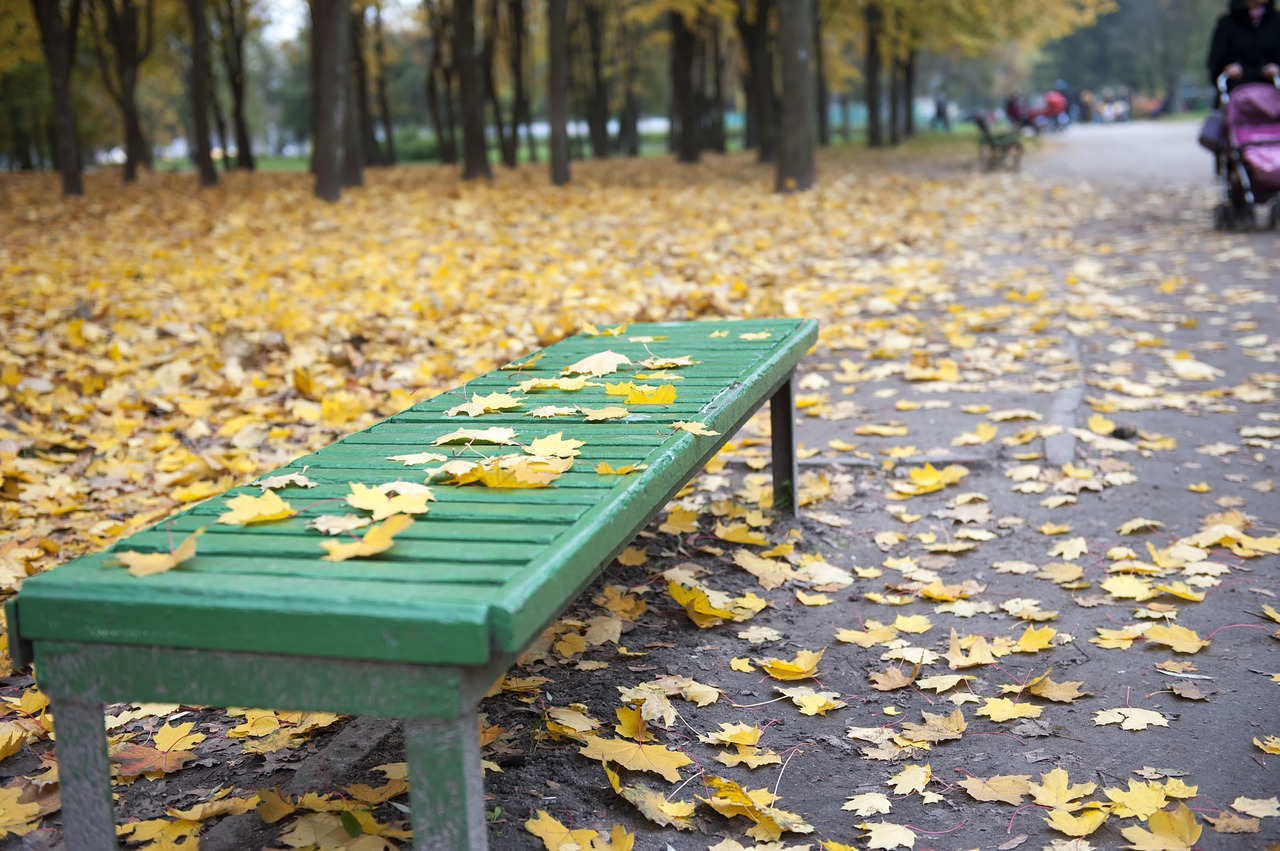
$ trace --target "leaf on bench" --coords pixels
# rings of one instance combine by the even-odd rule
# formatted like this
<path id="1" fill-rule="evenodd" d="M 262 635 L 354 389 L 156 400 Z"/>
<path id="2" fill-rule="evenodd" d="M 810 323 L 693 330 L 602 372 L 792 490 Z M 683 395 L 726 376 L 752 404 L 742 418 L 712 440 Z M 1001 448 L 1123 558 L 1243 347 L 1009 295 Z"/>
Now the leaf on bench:
<path id="1" fill-rule="evenodd" d="M 578 408 L 571 406 L 562 406 L 548 405 L 540 407 L 528 412 L 527 416 L 538 418 L 553 418 L 559 416 L 573 415 L 579 412 Z"/>
<path id="2" fill-rule="evenodd" d="M 585 441 L 564 438 L 562 432 L 556 433 L 532 440 L 526 451 L 531 455 L 538 456 L 550 456 L 560 458 L 570 458 L 580 455 L 580 447 L 585 445 Z"/>
<path id="3" fill-rule="evenodd" d="M 651 369 L 659 370 L 664 369 L 670 369 L 694 365 L 700 363 L 692 360 L 690 356 L 668 357 L 659 357 L 655 356 L 646 359 L 640 362 L 642 366 Z"/>
<path id="4" fill-rule="evenodd" d="M 140 577 L 163 573 L 196 556 L 196 538 L 205 531 L 202 526 L 186 538 L 170 553 L 142 553 L 134 551 L 115 553 L 115 560 L 128 568 L 128 573 L 133 576 Z"/>
<path id="5" fill-rule="evenodd" d="M 493 427 L 485 429 L 474 429 L 462 428 L 433 440 L 433 445 L 439 446 L 453 444 L 473 444 L 510 445 L 515 443 L 514 439 L 516 435 L 515 429 L 500 427 Z"/>
<path id="6" fill-rule="evenodd" d="M 573 392 L 581 390 L 587 387 L 599 387 L 599 383 L 590 381 L 588 376 L 581 376 L 574 378 L 563 377 L 559 378 L 530 378 L 517 385 L 520 392 L 528 393 L 546 390 L 556 390 L 564 392 Z"/>
<path id="7" fill-rule="evenodd" d="M 634 387 L 623 402 L 628 405 L 668 405 L 674 403 L 677 397 L 677 392 L 673 384 L 664 384 L 652 389 L 641 389 L 647 386 Z"/>
<path id="8" fill-rule="evenodd" d="M 494 393 L 484 396 L 473 394 L 471 401 L 446 410 L 445 414 L 451 417 L 463 414 L 474 417 L 485 414 L 518 409 L 523 406 L 523 401 L 517 399 L 506 393 Z"/>
<path id="9" fill-rule="evenodd" d="M 448 461 L 447 456 L 431 452 L 419 452 L 417 453 L 404 454 L 393 456 L 388 456 L 386 460 L 403 462 L 404 466 L 411 466 Z"/>
<path id="10" fill-rule="evenodd" d="M 648 469 L 648 465 L 643 464 L 637 465 L 623 465 L 615 469 L 608 461 L 602 461 L 593 469 L 597 474 L 606 475 L 628 475 L 643 470 Z"/>
<path id="11" fill-rule="evenodd" d="M 370 518 L 351 515 L 324 515 L 313 518 L 308 524 L 308 528 L 312 528 L 326 535 L 337 535 L 367 526 L 372 522 Z"/>
<path id="12" fill-rule="evenodd" d="M 378 554 L 387 550 L 393 545 L 395 535 L 413 526 L 414 520 L 406 514 L 396 514 L 380 525 L 370 528 L 363 538 L 355 542 L 347 543 L 331 540 L 322 541 L 321 545 L 328 554 L 321 560 L 332 562 L 340 562 L 356 557 L 366 557 Z"/>
<path id="13" fill-rule="evenodd" d="M 228 525 L 246 525 L 269 522 L 290 517 L 297 513 L 275 492 L 270 490 L 257 497 L 246 494 L 239 495 L 227 501 L 226 506 L 230 510 L 218 516 L 218 523 Z"/>
<path id="14" fill-rule="evenodd" d="M 715 436 L 721 433 L 710 429 L 703 423 L 678 421 L 672 424 L 674 429 L 687 432 L 699 436 Z"/>
<path id="15" fill-rule="evenodd" d="M 578 410 L 585 415 L 585 422 L 591 422 L 619 419 L 623 419 L 629 416 L 631 412 L 622 407 L 613 406 L 597 409 L 582 407 Z"/>
<path id="16" fill-rule="evenodd" d="M 598 377 L 614 373 L 623 365 L 630 365 L 631 361 L 625 356 L 611 350 L 607 350 L 587 357 L 563 369 L 562 374 L 567 376 L 572 375 L 586 374 Z"/>
<path id="17" fill-rule="evenodd" d="M 426 503 L 434 498 L 429 489 L 417 484 L 413 488 L 406 487 L 394 496 L 390 496 L 388 491 L 397 490 L 399 485 L 409 485 L 414 483 L 390 483 L 377 488 L 367 486 L 360 483 L 350 482 L 351 493 L 346 496 L 347 503 L 353 507 L 370 511 L 374 521 L 382 520 L 397 514 L 425 514 L 429 509 Z"/>

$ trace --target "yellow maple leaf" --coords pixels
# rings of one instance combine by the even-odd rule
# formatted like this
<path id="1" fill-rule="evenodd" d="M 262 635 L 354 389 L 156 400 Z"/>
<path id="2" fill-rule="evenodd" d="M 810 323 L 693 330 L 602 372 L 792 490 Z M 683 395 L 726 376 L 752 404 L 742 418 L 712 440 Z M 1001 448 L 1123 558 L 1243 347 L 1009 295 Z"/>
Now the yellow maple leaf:
<path id="1" fill-rule="evenodd" d="M 767 546 L 769 542 L 762 534 L 756 531 L 744 522 L 726 525 L 722 523 L 717 523 L 713 530 L 716 537 L 729 542 L 762 546 Z"/>
<path id="2" fill-rule="evenodd" d="M 296 512 L 274 491 L 268 491 L 259 496 L 241 494 L 227 501 L 226 507 L 231 510 L 219 515 L 217 523 L 229 525 L 246 525 L 273 521 L 293 516 Z"/>
<path id="3" fill-rule="evenodd" d="M 916 836 L 915 832 L 908 826 L 882 822 L 870 823 L 864 822 L 857 825 L 860 830 L 868 831 L 869 835 L 865 838 L 868 843 L 867 849 L 892 849 L 900 847 L 913 848 L 915 844 Z"/>
<path id="4" fill-rule="evenodd" d="M 1200 638 L 1196 632 L 1183 626 L 1158 624 L 1150 627 L 1144 634 L 1144 638 L 1149 641 L 1167 646 L 1175 652 L 1182 653 L 1194 653 L 1208 646 L 1209 642 Z"/>
<path id="5" fill-rule="evenodd" d="M 659 527 L 659 531 L 669 534 L 678 535 L 692 534 L 698 531 L 698 512 L 687 509 L 677 508 L 669 512 L 665 520 Z"/>
<path id="6" fill-rule="evenodd" d="M 1074 837 L 1082 837 L 1092 834 L 1107 820 L 1109 813 L 1104 809 L 1088 809 L 1077 816 L 1063 809 L 1055 809 L 1043 820 L 1053 829 Z"/>
<path id="7" fill-rule="evenodd" d="M 515 443 L 516 432 L 513 428 L 501 427 L 493 427 L 485 429 L 474 429 L 462 428 L 439 437 L 433 441 L 433 445 L 439 446 L 453 444 L 469 444 L 510 445 Z"/>
<path id="8" fill-rule="evenodd" d="M 664 384 L 650 390 L 633 386 L 625 397 L 624 404 L 636 406 L 643 405 L 670 405 L 677 399 L 677 392 L 675 386 L 671 384 Z"/>
<path id="9" fill-rule="evenodd" d="M 1057 635 L 1057 631 L 1050 627 L 1037 628 L 1033 627 L 1027 627 L 1015 646 L 1016 652 L 1038 652 L 1051 647 L 1053 638 Z"/>
<path id="10" fill-rule="evenodd" d="M 1078 799 L 1091 794 L 1096 790 L 1096 784 L 1091 782 L 1080 784 L 1070 784 L 1068 772 L 1060 768 L 1056 768 L 1051 771 L 1041 775 L 1039 783 L 1033 782 L 1029 783 L 1029 791 L 1035 803 L 1056 810 L 1062 810 L 1070 812 L 1078 810 L 1084 806 Z"/>
<path id="11" fill-rule="evenodd" d="M 390 549 L 394 542 L 394 537 L 412 526 L 415 520 L 405 514 L 395 514 L 381 524 L 370 527 L 361 539 L 350 543 L 334 540 L 321 540 L 321 546 L 327 553 L 321 560 L 332 562 L 341 562 L 351 558 L 373 556 Z"/>
<path id="12" fill-rule="evenodd" d="M 26 790 L 22 785 L 0 788 L 0 839 L 9 835 L 24 836 L 39 828 L 42 812 L 40 804 L 36 802 L 25 803 L 21 800 Z"/>
<path id="13" fill-rule="evenodd" d="M 1088 429 L 1093 433 L 1105 436 L 1112 434 L 1115 430 L 1116 426 L 1115 422 L 1100 414 L 1095 414 L 1090 416 L 1087 422 Z"/>
<path id="14" fill-rule="evenodd" d="M 580 448 L 586 442 L 574 439 L 565 439 L 561 431 L 556 433 L 535 439 L 530 444 L 527 450 L 531 455 L 564 458 L 570 458 L 580 455 Z"/>
<path id="15" fill-rule="evenodd" d="M 923 765 L 907 765 L 897 774 L 889 778 L 888 783 L 892 788 L 895 794 L 906 795 L 922 792 L 931 779 L 931 767 L 928 763 Z"/>
<path id="16" fill-rule="evenodd" d="M 1024 703 L 1016 703 L 1006 698 L 986 698 L 983 706 L 975 711 L 976 715 L 989 717 L 992 721 L 1001 722 L 1019 718 L 1035 718 L 1040 716 L 1042 712 L 1042 707 Z"/>
<path id="17" fill-rule="evenodd" d="M 694 422 L 677 421 L 672 424 L 673 428 L 680 431 L 684 431 L 699 436 L 715 436 L 721 433 L 709 429 L 704 423 Z"/>
<path id="18" fill-rule="evenodd" d="M 1048 554 L 1053 557 L 1059 557 L 1072 562 L 1088 552 L 1088 545 L 1085 537 L 1077 537 L 1058 542 L 1050 549 Z"/>
<path id="19" fill-rule="evenodd" d="M 1200 837 L 1203 826 L 1196 821 L 1194 815 L 1185 803 L 1180 802 L 1172 812 L 1158 811 L 1153 813 L 1147 821 L 1147 826 L 1150 830 L 1135 826 L 1121 829 L 1121 834 L 1133 844 L 1125 847 L 1142 851 L 1191 851 Z"/>
<path id="20" fill-rule="evenodd" d="M 603 475 L 629 475 L 649 468 L 647 464 L 628 464 L 615 468 L 608 461 L 601 461 L 594 469 L 595 473 Z"/>
<path id="21" fill-rule="evenodd" d="M 187 537 L 169 553 L 142 553 L 134 551 L 125 551 L 114 554 L 115 561 L 127 567 L 130 575 L 137 577 L 142 577 L 165 572 L 196 556 L 196 539 L 206 530 L 202 526 Z"/>
<path id="22" fill-rule="evenodd" d="M 630 358 L 610 350 L 606 350 L 584 358 L 564 368 L 561 373 L 566 376 L 584 374 L 598 377 L 614 373 L 623 365 L 630 365 Z"/>
<path id="23" fill-rule="evenodd" d="M 1164 727 L 1168 727 L 1168 720 L 1160 713 L 1156 711 L 1129 707 L 1120 707 L 1107 710 L 1101 710 L 1094 713 L 1094 721 L 1095 725 L 1119 724 L 1122 729 L 1137 731 L 1143 730 L 1152 725 Z"/>
<path id="24" fill-rule="evenodd" d="M 839 700 L 840 695 L 836 692 L 826 691 L 819 692 L 808 686 L 799 686 L 795 687 L 776 687 L 777 691 L 790 699 L 800 710 L 802 714 L 811 716 L 816 715 L 824 715 L 829 711 L 846 706 L 844 701 Z"/>
<path id="25" fill-rule="evenodd" d="M 384 489 L 371 487 L 355 482 L 349 482 L 351 492 L 346 497 L 346 502 L 353 507 L 370 511 L 375 522 L 397 514 L 423 514 L 429 511 L 427 502 L 433 498 L 429 489 L 424 488 L 407 493 L 400 493 L 392 497 Z"/>
<path id="26" fill-rule="evenodd" d="M 587 848 L 592 841 L 599 836 L 598 831 L 586 829 L 572 830 L 561 823 L 544 810 L 537 810 L 535 817 L 527 820 L 523 826 L 526 831 L 542 840 L 545 851 L 580 851 Z"/>
<path id="27" fill-rule="evenodd" d="M 473 394 L 471 401 L 446 410 L 445 414 L 450 417 L 464 414 L 474 417 L 486 414 L 518 409 L 523 406 L 523 401 L 515 398 L 509 394 L 496 392 L 484 396 Z"/>
<path id="28" fill-rule="evenodd" d="M 1115 803 L 1112 811 L 1114 815 L 1124 818 L 1131 817 L 1146 819 L 1166 805 L 1167 797 L 1162 787 L 1157 784 L 1140 782 L 1130 779 L 1127 790 L 1112 786 L 1103 790 L 1106 797 Z"/>
<path id="29" fill-rule="evenodd" d="M 1280 736 L 1274 735 L 1270 735 L 1260 740 L 1257 736 L 1252 739 L 1253 744 L 1261 749 L 1264 753 L 1280 755 Z"/>
<path id="30" fill-rule="evenodd" d="M 630 770 L 659 774 L 671 783 L 680 781 L 679 769 L 692 763 L 691 759 L 683 753 L 672 751 L 661 745 L 647 745 L 625 740 L 592 737 L 579 750 L 580 754 L 605 763 L 614 762 Z"/>
<path id="31" fill-rule="evenodd" d="M 1073 529 L 1070 525 L 1062 524 L 1055 524 L 1051 522 L 1046 522 L 1039 527 L 1038 531 L 1047 536 L 1051 536 L 1068 533 Z"/>
<path id="32" fill-rule="evenodd" d="M 1160 521 L 1139 517 L 1130 520 L 1123 523 L 1117 528 L 1117 532 L 1122 535 L 1131 535 L 1138 531 L 1151 530 L 1163 528 L 1165 524 Z"/>
<path id="33" fill-rule="evenodd" d="M 632 414 L 624 407 L 611 406 L 599 409 L 584 407 L 578 409 L 585 417 L 586 422 L 608 421 L 609 420 L 624 419 Z"/>
<path id="34" fill-rule="evenodd" d="M 770 676 L 781 681 L 791 681 L 811 678 L 816 676 L 817 667 L 826 649 L 817 651 L 800 650 L 792 660 L 788 661 L 772 658 L 759 661 L 761 668 Z"/>
<path id="35" fill-rule="evenodd" d="M 959 781 L 957 785 L 961 786 L 975 800 L 989 802 L 997 801 L 1017 805 L 1021 804 L 1023 799 L 1030 791 L 1030 777 L 1026 775 L 998 775 L 988 778 L 971 776 Z"/>
<path id="36" fill-rule="evenodd" d="M 516 389 L 525 393 L 529 393 L 547 390 L 555 390 L 563 392 L 574 392 L 579 391 L 589 386 L 600 386 L 595 382 L 591 382 L 587 376 L 581 376 L 574 378 L 532 378 L 521 382 Z"/>
<path id="37" fill-rule="evenodd" d="M 733 619 L 734 612 L 724 609 L 718 608 L 711 603 L 706 592 L 700 588 L 685 586 L 673 581 L 668 584 L 668 591 L 674 600 L 684 608 L 689 618 L 700 628 L 708 628 Z"/>

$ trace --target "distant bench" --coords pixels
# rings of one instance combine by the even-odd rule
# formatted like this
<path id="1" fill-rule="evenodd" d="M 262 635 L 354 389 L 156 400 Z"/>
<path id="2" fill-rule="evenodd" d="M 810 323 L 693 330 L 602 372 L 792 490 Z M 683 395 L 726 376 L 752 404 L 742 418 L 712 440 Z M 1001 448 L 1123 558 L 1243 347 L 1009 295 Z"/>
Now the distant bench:
<path id="1" fill-rule="evenodd" d="M 442 394 L 275 472 L 304 474 L 317 486 L 276 490 L 300 514 L 248 527 L 217 524 L 231 496 L 263 493 L 254 485 L 243 486 L 95 553 L 30 579 L 7 605 L 11 652 L 17 665 L 36 662 L 39 685 L 53 700 L 67 850 L 104 851 L 116 845 L 102 703 L 140 701 L 334 712 L 404 719 L 415 850 L 486 849 L 486 824 L 475 712 L 484 692 L 762 405 L 771 400 L 774 509 L 794 510 L 796 483 L 791 375 L 817 336 L 816 323 L 802 319 L 633 325 L 616 336 L 574 336 L 521 361 L 528 367 L 490 372 L 452 393 Z M 305 527 L 309 517 L 346 512 L 350 483 L 423 482 L 423 470 L 388 457 L 429 451 L 464 460 L 524 451 L 515 445 L 435 446 L 436 439 L 462 428 L 514 428 L 519 445 L 554 434 L 583 441 L 573 467 L 544 487 L 514 489 L 434 484 L 431 506 L 380 555 L 323 562 L 320 540 L 354 541 L 352 534 L 331 539 Z M 626 356 L 632 363 L 578 391 L 535 390 L 518 409 L 471 417 L 444 413 L 475 395 L 501 393 L 531 378 L 558 378 L 565 368 L 606 350 Z M 196 556 L 166 572 L 135 578 L 115 561 L 118 552 L 169 553 L 176 543 L 203 526 Z M 629 405 L 602 385 L 629 381 L 676 388 L 674 403 Z M 535 419 L 528 412 L 542 406 L 628 409 L 626 418 L 588 421 L 582 413 Z M 594 472 L 601 461 L 613 466 L 646 465 L 624 476 Z M 665 369 L 639 366 L 654 357 L 694 361 Z M 703 424 L 711 436 L 674 429 L 679 421 Z"/>

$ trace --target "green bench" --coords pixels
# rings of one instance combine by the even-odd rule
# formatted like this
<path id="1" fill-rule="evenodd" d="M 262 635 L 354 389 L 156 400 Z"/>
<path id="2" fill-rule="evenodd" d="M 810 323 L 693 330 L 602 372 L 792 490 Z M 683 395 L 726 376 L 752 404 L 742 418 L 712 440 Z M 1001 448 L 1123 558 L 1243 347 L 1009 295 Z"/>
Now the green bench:
<path id="1" fill-rule="evenodd" d="M 251 527 L 217 524 L 229 497 L 262 492 L 252 485 L 236 489 L 96 553 L 30 579 L 7 607 L 11 653 L 18 665 L 35 662 L 39 686 L 50 696 L 55 717 L 66 841 L 68 851 L 103 851 L 116 845 L 102 704 L 129 701 L 320 711 L 403 719 L 416 850 L 486 849 L 483 791 L 475 712 L 485 691 L 762 404 L 771 400 L 775 509 L 794 510 L 796 482 L 791 375 L 818 335 L 812 320 L 637 324 L 617 336 L 575 336 L 544 349 L 526 368 L 490 372 L 457 391 L 432 398 L 276 472 L 305 472 L 316 487 L 277 490 L 300 514 Z M 434 502 L 384 553 L 337 562 L 322 561 L 321 540 L 335 540 L 305 527 L 308 517 L 354 511 L 341 503 L 351 483 L 423 482 L 422 470 L 388 457 L 431 450 L 464 459 L 520 451 L 519 446 L 433 446 L 436 439 L 458 428 L 513 427 L 521 444 L 558 432 L 584 442 L 573 467 L 547 486 L 523 489 L 433 484 Z M 556 378 L 565 367 L 608 349 L 634 362 L 593 382 L 625 382 L 654 371 L 637 365 L 644 359 L 688 357 L 696 363 L 667 370 L 678 395 L 672 404 L 628 406 L 627 418 L 588 422 L 582 413 L 545 419 L 527 415 L 537 406 L 623 407 L 603 386 L 530 392 L 522 408 L 473 417 L 444 413 L 476 394 L 500 393 L 530 378 Z M 168 572 L 135 578 L 115 561 L 114 552 L 164 552 L 202 526 L 197 555 Z M 627 476 L 595 473 L 600 462 L 648 466 Z M 678 421 L 702 423 L 718 436 L 699 435 L 672 427 Z"/>

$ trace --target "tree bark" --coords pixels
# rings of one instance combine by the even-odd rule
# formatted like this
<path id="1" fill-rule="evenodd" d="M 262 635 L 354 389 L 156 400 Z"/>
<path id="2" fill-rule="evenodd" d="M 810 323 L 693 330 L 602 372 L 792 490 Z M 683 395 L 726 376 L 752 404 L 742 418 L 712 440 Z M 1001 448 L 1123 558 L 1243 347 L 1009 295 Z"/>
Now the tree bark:
<path id="1" fill-rule="evenodd" d="M 704 65 L 704 84 L 709 82 L 710 90 L 706 99 L 707 108 L 705 121 L 707 128 L 707 147 L 722 154 L 727 152 L 727 141 L 725 125 L 725 100 L 723 86 L 724 61 L 723 54 L 723 42 L 719 19 L 713 18 L 708 23 L 710 49 L 707 53 L 707 61 Z"/>
<path id="2" fill-rule="evenodd" d="M 376 92 L 382 128 L 385 138 L 385 148 L 383 163 L 387 165 L 396 165 L 397 155 L 394 137 L 393 124 L 386 83 L 386 56 L 380 3 L 375 3 L 374 8 L 374 51 L 377 64 Z"/>
<path id="3" fill-rule="evenodd" d="M 778 104 L 774 84 L 774 52 L 771 45 L 769 26 L 777 0 L 754 0 L 754 5 L 749 5 L 752 0 L 742 0 L 736 22 L 747 56 L 748 74 L 752 91 L 749 95 L 749 112 L 755 112 L 756 145 L 761 163 L 772 163 L 776 159 L 778 139 Z M 750 102 L 754 100 L 754 110 L 750 109 Z"/>
<path id="4" fill-rule="evenodd" d="M 491 105 L 499 148 L 499 155 L 505 167 L 513 168 L 517 165 L 518 141 L 518 125 L 513 104 L 510 128 L 507 127 L 496 83 L 495 72 L 496 53 L 500 20 L 500 8 L 498 0 L 490 0 L 488 19 L 486 23 L 480 56 L 480 60 L 485 96 Z"/>
<path id="5" fill-rule="evenodd" d="M 831 133 L 829 109 L 829 95 L 825 65 L 825 50 L 822 29 L 821 0 L 812 0 L 813 24 L 814 64 L 816 79 L 816 112 L 818 143 L 822 148 L 831 145 Z"/>
<path id="6" fill-rule="evenodd" d="M 194 141 L 195 159 L 202 187 L 217 186 L 218 178 L 211 153 L 209 121 L 208 117 L 209 69 L 209 36 L 205 0 L 187 0 L 186 4 L 192 32 L 191 82 L 192 111 L 194 123 Z"/>
<path id="7" fill-rule="evenodd" d="M 520 127 L 524 128 L 528 160 L 535 163 L 538 159 L 537 144 L 533 135 L 531 107 L 526 87 L 525 60 L 525 41 L 527 37 L 527 27 L 525 9 L 525 0 L 508 0 L 510 31 L 509 69 L 513 82 L 514 96 L 513 133 L 518 146 Z"/>
<path id="8" fill-rule="evenodd" d="M 896 147 L 901 140 L 900 129 L 900 107 L 901 103 L 900 76 L 901 64 L 895 59 L 889 61 L 889 84 L 888 99 L 889 114 L 888 118 L 889 144 Z"/>
<path id="9" fill-rule="evenodd" d="M 671 60 L 671 82 L 674 108 L 679 127 L 677 142 L 677 162 L 689 164 L 696 163 L 700 160 L 701 146 L 697 94 L 694 84 L 694 71 L 697 36 L 679 11 L 668 12 L 672 33 Z"/>
<path id="10" fill-rule="evenodd" d="M 218 21 L 222 58 L 232 96 L 232 123 L 236 139 L 237 157 L 237 168 L 254 171 L 257 163 L 252 150 L 252 138 L 246 115 L 246 84 L 244 46 L 248 28 L 249 0 L 215 0 L 214 11 Z M 224 158 L 229 155 L 224 147 Z"/>
<path id="11" fill-rule="evenodd" d="M 604 8 L 598 0 L 587 0 L 584 10 L 588 38 L 591 87 L 588 96 L 586 115 L 593 157 L 599 159 L 608 158 L 610 150 L 608 127 L 609 109 L 609 98 L 607 82 L 604 72 Z"/>
<path id="12" fill-rule="evenodd" d="M 452 57 L 453 43 L 451 14 L 440 7 L 432 0 L 427 0 L 430 58 L 427 64 L 426 89 L 428 109 L 436 136 L 439 159 L 445 164 L 455 164 L 457 160 L 457 149 L 452 90 L 453 68 Z"/>
<path id="13" fill-rule="evenodd" d="M 881 113 L 881 44 L 883 21 L 883 12 L 876 3 L 869 3 L 865 10 L 866 34 L 865 66 L 864 77 L 866 92 L 868 143 L 869 147 L 875 148 L 884 147 L 884 137 Z"/>
<path id="14" fill-rule="evenodd" d="M 230 140 L 227 129 L 225 116 L 218 93 L 217 78 L 211 58 L 206 65 L 207 78 L 209 82 L 208 106 L 214 127 L 222 154 L 221 160 L 224 170 L 230 171 L 233 166 L 229 152 L 230 148 L 229 144 Z"/>
<path id="15" fill-rule="evenodd" d="M 315 195 L 322 200 L 335 203 L 340 198 L 343 178 L 344 146 L 344 133 L 346 125 L 346 48 L 350 38 L 347 29 L 347 0 L 309 0 L 312 20 L 312 38 L 311 51 L 314 111 L 313 116 L 314 145 L 313 162 L 316 176 Z"/>
<path id="16" fill-rule="evenodd" d="M 141 127 L 136 95 L 139 68 L 152 51 L 154 32 L 154 0 L 147 0 L 142 11 L 132 0 L 93 0 L 92 7 L 97 15 L 103 15 L 95 29 L 95 54 L 107 92 L 120 110 L 124 132 L 126 159 L 123 179 L 127 183 L 135 182 L 139 166 L 151 168 L 152 158 Z M 112 56 L 109 63 L 102 39 L 111 44 Z M 140 10 L 145 14 L 145 20 L 139 19 Z"/>
<path id="17" fill-rule="evenodd" d="M 350 49 L 349 70 L 350 82 L 355 94 L 354 102 L 358 136 L 363 163 L 372 166 L 380 165 L 382 161 L 381 152 L 377 142 L 372 111 L 368 94 L 368 70 L 364 55 L 365 26 L 364 19 L 364 9 L 353 7 L 349 15 Z"/>
<path id="18" fill-rule="evenodd" d="M 71 86 L 71 75 L 82 0 L 72 0 L 69 19 L 64 20 L 60 3 L 49 0 L 32 0 L 50 80 L 53 111 L 52 121 L 54 158 L 61 176 L 63 195 L 80 196 L 84 194 L 83 183 L 75 129 L 75 120 Z"/>
<path id="19" fill-rule="evenodd" d="M 635 28 L 624 23 L 620 35 L 620 49 L 623 55 L 623 78 L 624 96 L 622 109 L 619 119 L 618 150 L 626 156 L 634 157 L 639 155 L 640 149 L 639 123 L 640 105 L 636 90 L 636 78 L 638 74 L 637 35 Z"/>
<path id="20" fill-rule="evenodd" d="M 568 39 L 567 0 L 549 0 L 548 11 L 548 53 L 549 61 L 548 118 L 550 125 L 550 167 L 552 183 L 557 186 L 566 185 L 570 180 L 569 148 L 567 131 L 568 109 Z"/>
<path id="21" fill-rule="evenodd" d="M 903 88 L 904 102 L 903 106 L 904 128 L 904 134 L 907 138 L 914 137 L 916 130 L 915 111 L 914 107 L 916 84 L 918 51 L 912 49 L 908 54 L 903 67 Z"/>
<path id="22" fill-rule="evenodd" d="M 457 64 L 459 77 L 464 159 L 463 179 L 491 178 L 485 137 L 484 94 L 476 49 L 475 30 L 475 0 L 454 0 L 454 60 Z"/>
<path id="23" fill-rule="evenodd" d="M 782 88 L 779 150 L 775 187 L 778 192 L 802 191 L 811 188 L 815 179 L 814 123 L 813 15 L 809 8 L 816 0 L 779 0 L 778 52 L 780 56 Z"/>

